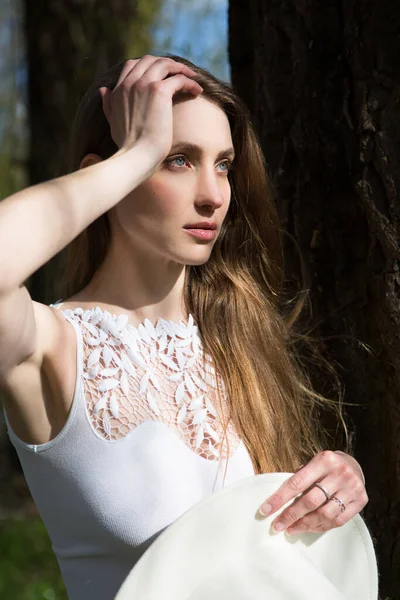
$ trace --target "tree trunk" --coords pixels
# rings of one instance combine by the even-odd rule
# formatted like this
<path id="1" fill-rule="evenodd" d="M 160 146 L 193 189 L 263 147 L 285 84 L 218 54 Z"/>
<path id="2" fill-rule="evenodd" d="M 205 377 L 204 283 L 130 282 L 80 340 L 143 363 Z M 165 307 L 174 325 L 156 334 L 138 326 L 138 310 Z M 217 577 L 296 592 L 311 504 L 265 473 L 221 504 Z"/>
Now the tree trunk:
<path id="1" fill-rule="evenodd" d="M 327 0 L 252 1 L 230 0 L 229 16 L 232 83 L 251 109 L 275 187 L 278 209 L 285 229 L 296 239 L 307 265 L 314 315 L 320 323 L 318 333 L 325 338 L 330 357 L 341 364 L 347 402 L 359 404 L 346 408 L 354 430 L 354 451 L 365 472 L 370 500 L 363 514 L 375 540 L 380 572 L 380 594 L 382 599 L 400 599 L 400 311 L 399 234 L 400 212 L 399 198 L 400 182 L 400 7 L 394 1 L 352 0 L 343 4 Z M 298 273 L 298 259 L 289 245 L 286 250 L 287 275 L 294 278 Z"/>
<path id="2" fill-rule="evenodd" d="M 24 0 L 25 28 L 29 71 L 28 108 L 30 131 L 30 147 L 28 167 L 29 184 L 35 184 L 64 173 L 70 127 L 80 98 L 95 77 L 120 60 L 145 53 L 150 47 L 150 27 L 162 0 L 114 0 L 108 3 L 98 0 Z M 54 300 L 54 284 L 59 268 L 61 257 L 57 256 L 31 278 L 28 286 L 33 299 L 47 304 Z"/>

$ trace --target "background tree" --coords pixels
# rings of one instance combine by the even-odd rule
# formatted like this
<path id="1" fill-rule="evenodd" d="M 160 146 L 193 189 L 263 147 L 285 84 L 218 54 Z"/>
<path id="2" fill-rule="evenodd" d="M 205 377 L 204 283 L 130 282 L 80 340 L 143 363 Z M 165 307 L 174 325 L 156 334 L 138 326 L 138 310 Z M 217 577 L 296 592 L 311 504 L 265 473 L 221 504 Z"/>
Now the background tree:
<path id="1" fill-rule="evenodd" d="M 23 42 L 21 28 L 21 15 L 18 9 L 18 0 L 4 0 L 0 4 L 0 138 L 0 199 L 6 197 L 25 185 L 26 136 L 24 134 L 26 124 L 24 72 L 22 67 L 24 59 Z"/>
<path id="2" fill-rule="evenodd" d="M 343 4 L 332 1 L 304 0 L 255 0 L 246 4 L 239 0 L 229 0 L 229 51 L 233 84 L 246 101 L 253 115 L 276 191 L 278 207 L 284 228 L 295 238 L 305 260 L 315 320 L 319 321 L 318 334 L 325 339 L 328 356 L 339 362 L 346 391 L 344 400 L 360 405 L 348 407 L 347 412 L 353 422 L 355 455 L 364 467 L 370 501 L 364 515 L 375 539 L 379 561 L 381 598 L 400 599 L 400 268 L 399 236 L 400 144 L 400 7 L 395 1 L 351 0 Z M 288 277 L 299 276 L 299 263 L 293 248 L 288 245 L 286 251 Z"/>

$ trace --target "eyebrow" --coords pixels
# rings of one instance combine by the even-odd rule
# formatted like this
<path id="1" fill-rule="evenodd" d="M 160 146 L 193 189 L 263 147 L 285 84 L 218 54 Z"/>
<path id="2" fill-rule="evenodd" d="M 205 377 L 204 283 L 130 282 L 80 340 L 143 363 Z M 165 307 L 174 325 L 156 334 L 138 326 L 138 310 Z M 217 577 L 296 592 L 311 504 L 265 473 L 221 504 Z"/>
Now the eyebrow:
<path id="1" fill-rule="evenodd" d="M 176 142 L 172 147 L 170 153 L 177 151 L 175 150 L 180 150 L 199 157 L 203 156 L 203 149 L 196 144 L 191 143 L 187 142 Z M 233 160 L 235 156 L 235 152 L 232 146 L 228 148 L 223 150 L 219 152 L 217 156 L 217 160 L 223 157 L 228 156 Z"/>

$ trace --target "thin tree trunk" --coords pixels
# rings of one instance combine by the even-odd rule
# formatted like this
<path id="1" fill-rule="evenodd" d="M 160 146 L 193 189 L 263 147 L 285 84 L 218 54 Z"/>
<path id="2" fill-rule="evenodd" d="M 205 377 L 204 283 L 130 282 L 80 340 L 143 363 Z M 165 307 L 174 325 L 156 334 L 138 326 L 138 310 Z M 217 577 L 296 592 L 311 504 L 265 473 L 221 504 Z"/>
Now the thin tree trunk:
<path id="1" fill-rule="evenodd" d="M 400 599 L 400 273 L 399 269 L 400 111 L 400 6 L 393 1 L 355 0 L 342 4 L 328 0 L 321 2 L 314 0 L 255 1 L 246 4 L 238 0 L 229 0 L 230 53 L 233 84 L 246 101 L 253 115 L 275 186 L 278 207 L 284 228 L 295 237 L 307 265 L 314 317 L 322 322 L 317 332 L 327 339 L 328 354 L 342 365 L 341 373 L 346 387 L 346 401 L 359 404 L 346 409 L 355 430 L 354 451 L 365 472 L 370 500 L 363 514 L 376 542 L 380 574 L 381 599 Z M 299 268 L 293 246 L 287 245 L 287 276 L 298 276 Z M 372 355 L 363 348 L 363 343 L 371 347 Z"/>

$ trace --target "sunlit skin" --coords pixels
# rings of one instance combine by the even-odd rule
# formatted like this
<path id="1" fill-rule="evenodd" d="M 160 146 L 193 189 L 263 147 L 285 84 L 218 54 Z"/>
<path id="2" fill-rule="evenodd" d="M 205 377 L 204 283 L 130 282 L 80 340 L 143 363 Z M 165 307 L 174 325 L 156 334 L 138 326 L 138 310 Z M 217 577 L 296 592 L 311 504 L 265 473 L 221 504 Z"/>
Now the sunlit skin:
<path id="1" fill-rule="evenodd" d="M 152 176 L 119 203 L 108 213 L 112 231 L 111 247 L 105 262 L 87 287 L 68 301 L 87 301 L 89 307 L 96 301 L 118 309 L 129 315 L 133 325 L 147 318 L 155 323 L 159 317 L 176 321 L 187 318 L 182 301 L 186 265 L 201 265 L 208 261 L 217 237 L 212 241 L 200 240 L 192 237 L 183 229 L 185 225 L 208 219 L 216 222 L 218 233 L 225 218 L 230 204 L 231 192 L 228 174 L 234 155 L 230 127 L 227 117 L 219 107 L 202 97 L 174 103 L 173 111 L 173 142 L 169 153 Z M 295 534 L 304 531 L 324 531 L 342 525 L 360 511 L 368 501 L 360 467 L 355 459 L 344 453 L 327 451 L 316 455 L 262 504 L 269 516 L 275 514 L 290 500 L 297 499 L 273 521 L 273 530 Z M 335 502 L 327 502 L 324 492 L 312 485 L 319 480 L 330 493 L 337 495 L 346 506 L 344 513 Z M 88 155 L 81 164 L 82 168 L 101 159 L 96 155 Z"/>
<path id="2" fill-rule="evenodd" d="M 159 316 L 176 320 L 187 318 L 181 303 L 185 265 L 202 265 L 208 260 L 217 237 L 211 241 L 200 240 L 192 237 L 182 228 L 186 225 L 208 219 L 216 222 L 218 234 L 229 207 L 231 192 L 228 175 L 234 155 L 230 126 L 226 115 L 218 106 L 202 97 L 176 102 L 173 109 L 173 140 L 170 152 L 154 174 L 114 207 L 109 214 L 112 231 L 112 243 L 106 261 L 88 286 L 75 299 L 89 297 L 127 308 L 134 313 L 138 321 L 148 318 L 154 322 Z M 100 159 L 91 154 L 83 162 L 82 167 Z"/>

